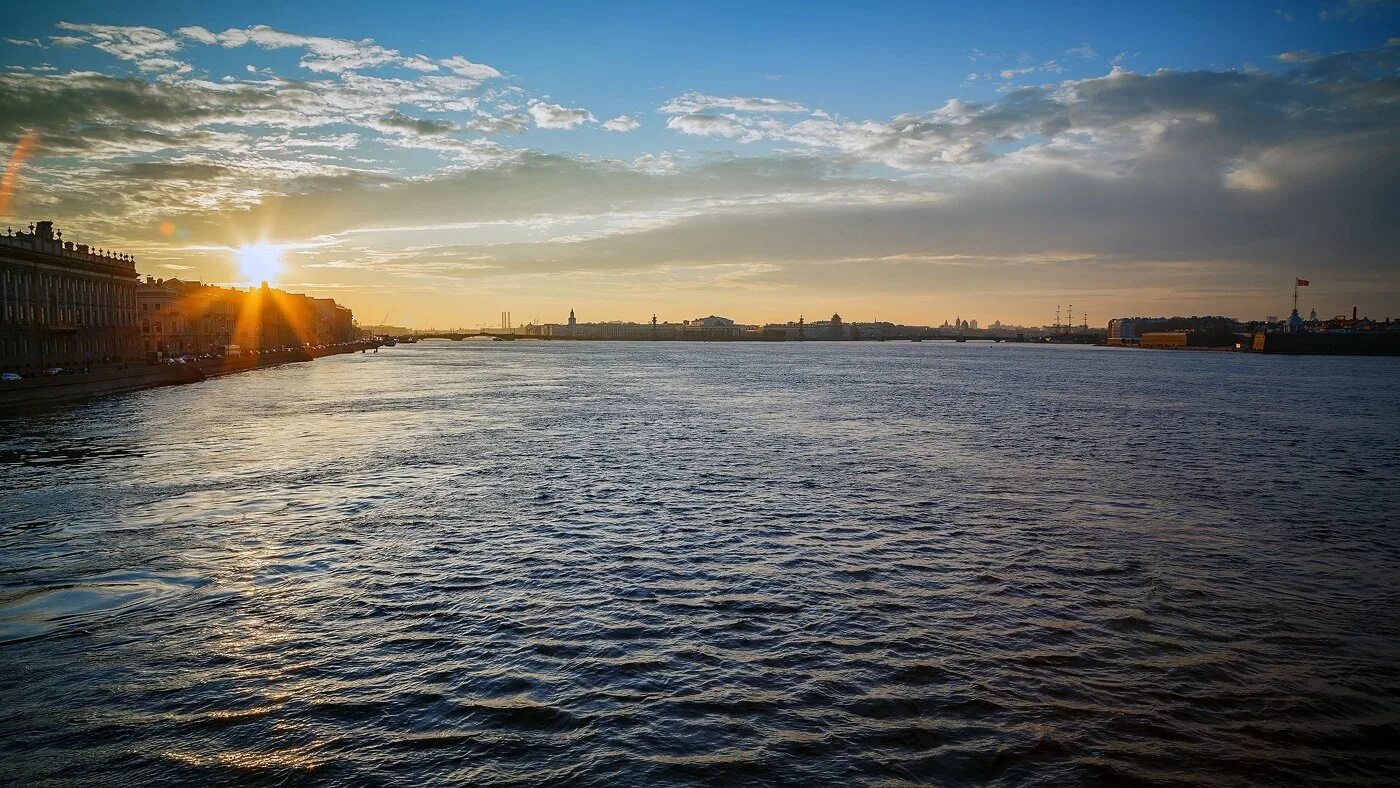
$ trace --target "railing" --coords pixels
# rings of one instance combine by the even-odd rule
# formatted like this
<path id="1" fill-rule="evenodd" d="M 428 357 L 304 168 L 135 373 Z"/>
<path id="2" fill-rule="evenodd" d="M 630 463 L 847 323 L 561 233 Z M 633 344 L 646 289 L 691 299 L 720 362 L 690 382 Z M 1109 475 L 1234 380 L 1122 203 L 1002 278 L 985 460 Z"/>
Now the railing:
<path id="1" fill-rule="evenodd" d="M 48 240 L 26 234 L 0 235 L 0 247 L 5 247 L 28 250 L 58 257 L 105 265 L 123 267 L 135 271 L 135 257 L 102 250 L 94 251 L 86 245 L 56 240 Z"/>

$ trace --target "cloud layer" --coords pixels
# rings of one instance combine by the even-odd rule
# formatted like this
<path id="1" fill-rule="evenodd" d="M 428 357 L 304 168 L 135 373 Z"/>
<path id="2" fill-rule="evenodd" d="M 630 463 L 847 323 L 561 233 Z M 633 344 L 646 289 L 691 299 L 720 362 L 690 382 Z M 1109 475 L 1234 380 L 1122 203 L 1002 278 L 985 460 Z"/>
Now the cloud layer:
<path id="1" fill-rule="evenodd" d="M 680 303 L 700 291 L 737 308 L 845 298 L 913 305 L 917 299 L 1053 299 L 1059 290 L 1091 291 L 1115 312 L 1158 298 L 1196 298 L 1201 311 L 1265 310 L 1277 282 L 1324 265 L 1340 286 L 1399 314 L 1397 181 L 1400 171 L 1400 46 L 1345 53 L 1283 52 L 1269 69 L 1132 72 L 1118 65 L 1087 78 L 1063 78 L 1063 63 L 1100 57 L 1085 43 L 1057 58 L 998 70 L 1049 82 L 1009 87 L 991 101 L 957 99 L 886 118 L 849 117 L 808 99 L 679 92 L 647 113 L 607 113 L 531 91 L 500 70 L 463 55 L 408 54 L 375 42 L 290 33 L 262 25 L 217 31 L 65 23 L 46 41 L 14 40 L 19 49 L 89 47 L 112 58 L 104 70 L 14 68 L 0 74 L 0 145 L 38 131 L 42 147 L 16 203 L 26 216 L 54 216 L 98 239 L 217 280 L 225 267 L 218 248 L 261 239 L 300 243 L 303 271 L 327 285 L 432 298 L 471 291 L 472 297 L 561 298 L 595 285 L 600 298 L 629 294 L 623 275 Z M 296 74 L 252 64 L 239 73 L 215 75 L 198 64 L 211 51 L 296 52 Z M 651 146 L 626 157 L 540 153 L 542 142 L 584 137 Z M 170 224 L 182 227 L 185 243 L 161 231 Z"/>

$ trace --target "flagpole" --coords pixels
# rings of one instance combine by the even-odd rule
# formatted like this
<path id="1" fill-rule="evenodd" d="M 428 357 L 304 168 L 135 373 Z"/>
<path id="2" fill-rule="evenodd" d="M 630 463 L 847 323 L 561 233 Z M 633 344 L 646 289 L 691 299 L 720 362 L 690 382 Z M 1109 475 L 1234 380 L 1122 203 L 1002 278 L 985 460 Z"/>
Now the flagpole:
<path id="1" fill-rule="evenodd" d="M 1298 286 L 1299 278 L 1295 276 L 1295 281 L 1293 297 L 1293 312 L 1297 314 L 1298 308 Z"/>

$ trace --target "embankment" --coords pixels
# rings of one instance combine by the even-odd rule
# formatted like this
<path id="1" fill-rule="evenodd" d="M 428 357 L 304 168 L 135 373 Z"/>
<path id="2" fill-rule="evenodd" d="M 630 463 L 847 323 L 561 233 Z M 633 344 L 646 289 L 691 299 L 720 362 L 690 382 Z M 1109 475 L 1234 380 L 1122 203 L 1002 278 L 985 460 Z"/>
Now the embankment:
<path id="1" fill-rule="evenodd" d="M 320 356 L 357 352 L 379 346 L 378 342 L 366 342 L 313 350 L 298 350 L 243 356 L 236 358 L 201 361 L 195 364 L 165 364 L 154 366 L 133 363 L 124 368 L 112 367 L 84 373 L 44 376 L 0 383 L 0 416 L 53 405 L 67 404 L 97 397 L 171 385 L 179 385 L 256 369 L 297 362 L 309 362 Z"/>

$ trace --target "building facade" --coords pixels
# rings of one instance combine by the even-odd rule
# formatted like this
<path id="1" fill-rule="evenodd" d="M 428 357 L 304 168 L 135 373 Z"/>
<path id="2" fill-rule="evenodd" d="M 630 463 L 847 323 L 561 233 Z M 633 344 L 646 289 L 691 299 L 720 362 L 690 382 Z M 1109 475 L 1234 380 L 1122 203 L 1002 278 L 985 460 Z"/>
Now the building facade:
<path id="1" fill-rule="evenodd" d="M 357 335 L 351 310 L 328 298 L 315 298 L 264 286 L 247 291 L 173 279 L 148 278 L 139 286 L 140 324 L 143 352 L 159 352 L 166 355 L 221 353 L 231 346 L 246 350 L 266 350 L 307 345 L 323 345 L 354 341 Z"/>
<path id="2" fill-rule="evenodd" d="M 134 257 L 66 241 L 49 220 L 30 225 L 29 233 L 8 231 L 0 239 L 0 371 L 29 371 L 56 366 L 77 367 L 106 360 L 132 361 L 140 355 L 140 341 L 137 314 L 137 276 Z"/>

